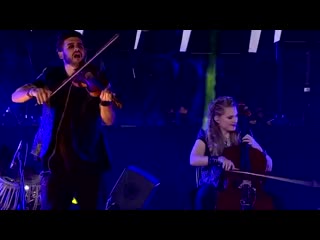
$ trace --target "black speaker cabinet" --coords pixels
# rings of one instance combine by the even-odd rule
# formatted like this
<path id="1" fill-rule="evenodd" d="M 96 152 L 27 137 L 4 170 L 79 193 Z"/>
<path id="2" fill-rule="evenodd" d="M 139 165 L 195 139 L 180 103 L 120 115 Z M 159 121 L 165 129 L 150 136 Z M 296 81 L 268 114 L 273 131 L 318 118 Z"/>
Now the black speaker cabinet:
<path id="1" fill-rule="evenodd" d="M 160 183 L 159 180 L 150 174 L 134 166 L 130 166 L 125 168 L 117 181 L 110 194 L 107 203 L 106 210 L 139 210 L 143 209 L 151 198 L 154 192 L 156 187 L 158 187 Z"/>

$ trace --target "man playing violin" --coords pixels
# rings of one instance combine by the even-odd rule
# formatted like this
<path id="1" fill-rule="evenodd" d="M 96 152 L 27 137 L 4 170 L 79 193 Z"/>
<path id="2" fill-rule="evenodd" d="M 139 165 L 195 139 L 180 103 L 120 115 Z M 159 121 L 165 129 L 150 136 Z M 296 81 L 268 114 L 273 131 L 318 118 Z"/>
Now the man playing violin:
<path id="1" fill-rule="evenodd" d="M 113 93 L 109 90 L 105 74 L 89 66 L 82 75 L 93 76 L 104 86 L 104 90 L 92 92 L 84 82 L 72 80 L 51 97 L 52 92 L 65 80 L 69 78 L 85 63 L 86 53 L 83 36 L 76 31 L 64 31 L 59 36 L 56 45 L 58 56 L 61 60 L 61 65 L 47 67 L 35 82 L 27 84 L 17 89 L 12 95 L 12 101 L 16 103 L 23 103 L 32 99 L 36 99 L 37 103 L 42 105 L 42 116 L 40 125 L 34 141 L 32 153 L 41 160 L 43 169 L 40 174 L 41 182 L 41 210 L 63 210 L 70 209 L 72 199 L 77 198 L 79 209 L 104 209 L 106 201 L 105 189 L 103 191 L 103 178 L 110 166 L 108 155 L 105 149 L 102 127 L 112 125 L 115 120 L 115 113 L 112 102 Z"/>
<path id="2" fill-rule="evenodd" d="M 219 190 L 224 189 L 226 183 L 223 177 L 223 171 L 227 171 L 235 169 L 235 166 L 233 162 L 222 155 L 225 148 L 230 146 L 237 145 L 241 142 L 248 143 L 251 147 L 263 152 L 266 158 L 266 171 L 269 172 L 272 170 L 272 160 L 270 157 L 250 134 L 245 134 L 242 138 L 237 130 L 238 118 L 238 110 L 235 101 L 230 97 L 219 97 L 210 104 L 208 111 L 208 127 L 206 130 L 200 129 L 190 155 L 190 165 L 193 166 L 198 167 L 199 172 L 198 187 L 197 195 L 195 201 L 195 210 L 212 210 L 216 209 L 217 195 Z"/>

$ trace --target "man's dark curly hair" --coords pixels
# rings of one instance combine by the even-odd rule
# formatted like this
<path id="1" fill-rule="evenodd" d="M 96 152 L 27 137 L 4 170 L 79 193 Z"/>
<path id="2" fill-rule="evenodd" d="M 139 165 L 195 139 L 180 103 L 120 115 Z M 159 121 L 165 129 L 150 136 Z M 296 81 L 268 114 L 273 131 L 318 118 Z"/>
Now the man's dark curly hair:
<path id="1" fill-rule="evenodd" d="M 61 51 L 63 47 L 63 44 L 65 40 L 71 37 L 77 37 L 81 39 L 84 43 L 84 39 L 82 34 L 74 30 L 65 30 L 63 31 L 62 31 L 58 34 L 56 44 L 56 49 L 57 51 Z"/>

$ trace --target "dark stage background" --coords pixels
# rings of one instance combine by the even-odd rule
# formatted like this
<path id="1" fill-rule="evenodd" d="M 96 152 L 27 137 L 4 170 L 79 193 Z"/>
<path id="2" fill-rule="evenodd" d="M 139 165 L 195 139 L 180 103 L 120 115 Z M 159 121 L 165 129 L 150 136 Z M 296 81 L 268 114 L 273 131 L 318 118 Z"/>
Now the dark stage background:
<path id="1" fill-rule="evenodd" d="M 117 31 L 121 34 L 118 42 L 94 61 L 99 66 L 106 69 L 113 87 L 124 104 L 123 110 L 119 111 L 116 126 L 105 128 L 106 147 L 109 151 L 113 167 L 107 182 L 109 193 L 125 167 L 134 165 L 143 169 L 157 177 L 161 183 L 148 208 L 153 209 L 190 209 L 195 182 L 195 171 L 189 164 L 189 154 L 203 120 L 207 78 L 210 59 L 214 56 L 216 81 L 212 91 L 217 95 L 232 95 L 238 100 L 245 101 L 253 112 L 259 109 L 264 113 L 263 121 L 271 124 L 253 125 L 256 136 L 275 161 L 273 175 L 310 181 L 320 179 L 318 172 L 319 166 L 318 156 L 319 136 L 319 82 L 319 31 L 283 31 L 280 42 L 273 43 L 274 30 L 263 30 L 261 36 L 257 53 L 248 53 L 248 48 L 251 30 L 218 31 L 215 50 L 211 44 L 210 35 L 213 30 L 192 30 L 187 52 L 179 52 L 182 30 L 153 30 L 142 32 L 137 51 L 133 49 L 137 30 L 116 31 L 96 30 L 85 30 L 84 35 L 87 39 L 89 56 L 93 56 L 104 43 Z M 7 169 L 20 140 L 28 142 L 30 148 L 39 120 L 41 107 L 35 107 L 33 102 L 22 104 L 12 104 L 10 95 L 17 87 L 34 80 L 48 64 L 58 61 L 55 51 L 55 36 L 59 30 L 0 30 L 1 43 L 0 50 L 0 109 L 1 113 L 0 144 L 0 159 L 2 176 L 13 174 Z M 320 206 L 319 189 L 271 180 L 267 182 L 267 189 L 277 198 L 278 209 L 318 209 Z M 29 155 L 28 164 L 37 171 L 37 164 Z M 187 110 L 187 114 L 180 113 L 181 107 Z M 311 92 L 304 92 L 304 87 L 310 87 Z"/>

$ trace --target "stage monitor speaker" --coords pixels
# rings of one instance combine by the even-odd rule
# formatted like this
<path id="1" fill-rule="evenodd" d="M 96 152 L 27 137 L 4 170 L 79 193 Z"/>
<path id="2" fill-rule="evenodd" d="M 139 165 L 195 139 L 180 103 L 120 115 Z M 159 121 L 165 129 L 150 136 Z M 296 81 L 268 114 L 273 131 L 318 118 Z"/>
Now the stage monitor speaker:
<path id="1" fill-rule="evenodd" d="M 150 174 L 134 166 L 130 166 L 124 169 L 112 190 L 107 201 L 106 210 L 140 210 L 144 208 L 150 200 L 154 192 L 155 188 L 159 186 L 160 183 L 159 180 Z"/>

